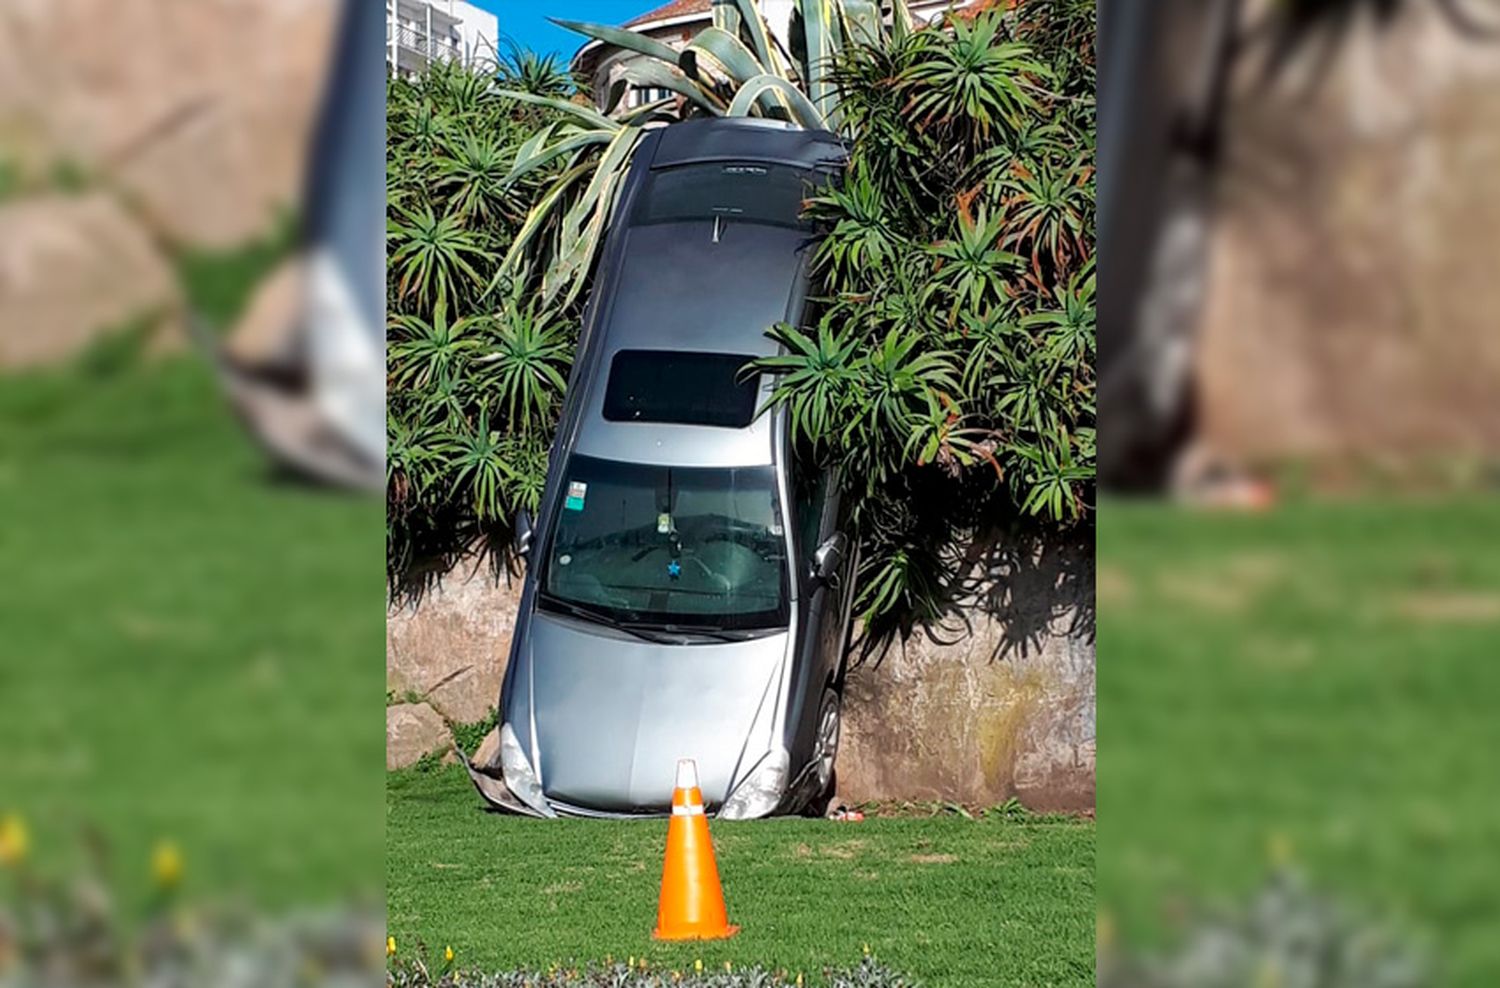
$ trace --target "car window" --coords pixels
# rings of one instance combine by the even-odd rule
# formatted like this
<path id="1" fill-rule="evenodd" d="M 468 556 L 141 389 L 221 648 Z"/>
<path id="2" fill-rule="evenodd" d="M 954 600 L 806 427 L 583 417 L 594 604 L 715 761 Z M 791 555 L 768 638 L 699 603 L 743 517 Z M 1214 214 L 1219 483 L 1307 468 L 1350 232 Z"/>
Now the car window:
<path id="1" fill-rule="evenodd" d="M 784 626 L 787 620 L 786 541 L 773 470 L 770 466 L 735 468 L 688 468 L 633 464 L 575 454 L 564 473 L 564 500 L 556 517 L 540 581 L 545 595 L 609 614 L 613 619 L 650 625 L 685 624 L 730 629 Z"/>
<path id="2" fill-rule="evenodd" d="M 798 466 L 793 471 L 796 520 L 796 537 L 799 556 L 804 564 L 810 563 L 812 555 L 820 543 L 827 491 L 826 474 L 821 471 Z"/>
<path id="3" fill-rule="evenodd" d="M 605 390 L 603 417 L 611 421 L 654 422 L 743 428 L 755 418 L 759 375 L 741 376 L 741 370 L 753 360 L 753 356 L 684 351 L 622 350 L 613 357 Z"/>
<path id="4" fill-rule="evenodd" d="M 715 162 L 660 169 L 652 172 L 632 214 L 631 225 L 671 222 L 685 222 L 718 218 L 798 228 L 807 226 L 801 216 L 803 203 L 814 187 L 814 173 L 788 166 L 759 163 Z"/>

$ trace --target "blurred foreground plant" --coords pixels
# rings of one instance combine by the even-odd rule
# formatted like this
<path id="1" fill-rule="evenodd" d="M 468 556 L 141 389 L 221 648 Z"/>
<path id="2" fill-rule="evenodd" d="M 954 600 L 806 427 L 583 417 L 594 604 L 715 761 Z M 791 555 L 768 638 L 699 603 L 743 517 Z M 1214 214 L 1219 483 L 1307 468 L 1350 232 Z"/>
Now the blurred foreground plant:
<path id="1" fill-rule="evenodd" d="M 387 978 L 388 988 L 765 988 L 819 983 L 834 988 L 917 988 L 917 983 L 889 969 L 867 956 L 856 967 L 825 970 L 820 979 L 805 978 L 801 972 L 771 971 L 758 967 L 736 968 L 728 964 L 723 971 L 706 971 L 700 959 L 687 970 L 650 969 L 632 959 L 627 962 L 533 971 L 522 970 L 492 974 L 440 970 L 433 974 L 422 960 L 400 961 L 392 965 Z"/>
<path id="2" fill-rule="evenodd" d="M 153 853 L 151 864 L 156 893 L 144 918 L 132 917 L 120 904 L 121 893 L 107 882 L 108 851 L 96 835 L 86 841 L 85 868 L 68 878 L 53 877 L 35 866 L 24 852 L 7 854 L 0 872 L 0 986 L 7 988 L 139 986 L 143 988 L 274 988 L 278 986 L 360 986 L 372 984 L 380 967 L 380 917 L 374 912 L 317 912 L 272 919 L 244 910 L 190 906 L 176 895 L 183 868 L 181 851 L 165 842 Z M 25 825 L 18 816 L 7 816 L 0 828 L 0 837 L 14 853 Z"/>
<path id="3" fill-rule="evenodd" d="M 1151 955 L 1124 955 L 1110 935 L 1101 930 L 1098 981 L 1100 988 L 1423 988 L 1435 981 L 1420 950 L 1391 929 L 1364 919 L 1315 893 L 1293 868 L 1280 866 L 1254 898 L 1238 910 L 1205 914 L 1192 924 L 1174 950 Z"/>

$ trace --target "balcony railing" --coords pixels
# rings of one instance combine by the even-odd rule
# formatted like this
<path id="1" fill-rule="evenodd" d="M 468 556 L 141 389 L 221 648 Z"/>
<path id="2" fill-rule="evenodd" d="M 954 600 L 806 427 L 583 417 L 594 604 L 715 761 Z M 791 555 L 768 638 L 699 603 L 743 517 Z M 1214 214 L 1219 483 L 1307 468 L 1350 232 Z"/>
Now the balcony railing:
<path id="1" fill-rule="evenodd" d="M 461 59 L 462 52 L 459 46 L 445 39 L 429 37 L 422 31 L 406 25 L 398 25 L 395 29 L 395 39 L 398 47 L 416 54 L 429 61 L 435 61 L 441 59 Z"/>

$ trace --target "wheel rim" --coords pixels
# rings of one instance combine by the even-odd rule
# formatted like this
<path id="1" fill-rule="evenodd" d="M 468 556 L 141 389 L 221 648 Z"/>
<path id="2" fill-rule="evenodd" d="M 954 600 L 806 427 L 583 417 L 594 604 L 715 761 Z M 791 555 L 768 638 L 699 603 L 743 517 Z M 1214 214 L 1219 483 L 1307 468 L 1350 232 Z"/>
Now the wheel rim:
<path id="1" fill-rule="evenodd" d="M 819 721 L 818 736 L 817 776 L 820 790 L 825 789 L 831 780 L 836 756 L 840 730 L 839 704 L 836 698 L 830 698 L 825 704 Z"/>

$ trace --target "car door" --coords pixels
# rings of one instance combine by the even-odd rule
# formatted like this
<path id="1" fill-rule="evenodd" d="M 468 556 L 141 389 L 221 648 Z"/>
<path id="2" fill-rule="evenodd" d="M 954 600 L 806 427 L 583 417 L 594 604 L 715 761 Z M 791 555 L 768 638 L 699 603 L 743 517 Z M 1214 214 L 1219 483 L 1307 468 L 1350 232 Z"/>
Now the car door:
<path id="1" fill-rule="evenodd" d="M 811 757 L 816 731 L 819 707 L 825 687 L 836 678 L 842 657 L 844 605 L 850 582 L 846 572 L 831 583 L 814 579 L 813 558 L 819 546 L 836 531 L 839 498 L 832 473 L 793 466 L 792 485 L 795 563 L 799 588 L 796 663 L 793 678 L 794 690 L 789 711 L 793 775 Z"/>
<path id="2" fill-rule="evenodd" d="M 841 691 L 853 593 L 857 550 L 841 515 L 842 501 L 836 475 L 830 472 L 824 478 L 825 495 L 820 543 L 841 530 L 847 538 L 843 561 L 838 575 L 832 583 L 824 588 L 819 628 L 818 650 L 827 678 L 831 678 L 836 688 Z"/>

